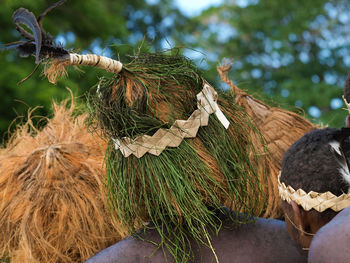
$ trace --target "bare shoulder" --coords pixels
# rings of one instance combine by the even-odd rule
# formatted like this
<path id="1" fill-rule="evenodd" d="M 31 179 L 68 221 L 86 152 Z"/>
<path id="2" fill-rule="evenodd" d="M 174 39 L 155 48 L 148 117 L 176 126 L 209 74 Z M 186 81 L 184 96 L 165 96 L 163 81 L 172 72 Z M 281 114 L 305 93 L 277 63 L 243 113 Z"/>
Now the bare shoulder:
<path id="1" fill-rule="evenodd" d="M 220 262 L 227 263 L 232 262 L 233 257 L 238 262 L 252 262 L 256 263 L 271 262 L 282 262 L 286 263 L 291 262 L 306 262 L 307 260 L 306 255 L 295 243 L 289 236 L 285 226 L 285 222 L 280 220 L 258 218 L 254 223 L 242 225 L 238 228 L 227 228 L 227 223 L 217 236 L 212 236 L 212 243 L 220 259 Z M 210 256 L 208 251 L 208 253 L 208 259 Z"/>
<path id="2" fill-rule="evenodd" d="M 90 263 L 158 263 L 165 262 L 165 260 L 170 259 L 169 253 L 168 253 L 162 248 L 157 245 L 159 242 L 159 237 L 155 231 L 148 231 L 147 236 L 147 241 L 143 241 L 140 237 L 143 237 L 143 232 L 136 235 L 128 237 L 113 245 L 103 250 L 85 262 Z"/>
<path id="3" fill-rule="evenodd" d="M 340 263 L 349 262 L 350 252 L 350 210 L 350 206 L 340 212 L 327 224 L 320 229 L 316 234 L 311 244 L 309 253 L 309 257 L 308 262 L 313 263 L 320 263 L 335 262 Z"/>
<path id="4" fill-rule="evenodd" d="M 194 255 L 194 262 L 209 263 L 216 262 L 216 256 L 220 263 L 243 262 L 247 263 L 282 262 L 286 263 L 303 262 L 307 262 L 306 257 L 290 238 L 286 230 L 284 222 L 279 220 L 263 219 L 258 218 L 255 222 L 237 227 L 231 220 L 224 220 L 222 228 L 217 235 L 214 231 L 210 232 L 210 244 L 204 245 L 199 245 L 195 242 L 191 241 L 191 245 Z M 126 262 L 131 263 L 150 263 L 173 262 L 173 260 L 165 249 L 160 248 L 154 245 L 160 241 L 159 236 L 155 230 L 148 230 L 142 237 L 152 242 L 141 241 L 139 238 L 129 237 L 102 251 L 86 262 L 91 263 L 112 263 L 110 262 L 122 263 Z M 215 256 L 213 253 L 209 246 L 213 247 L 215 251 Z"/>

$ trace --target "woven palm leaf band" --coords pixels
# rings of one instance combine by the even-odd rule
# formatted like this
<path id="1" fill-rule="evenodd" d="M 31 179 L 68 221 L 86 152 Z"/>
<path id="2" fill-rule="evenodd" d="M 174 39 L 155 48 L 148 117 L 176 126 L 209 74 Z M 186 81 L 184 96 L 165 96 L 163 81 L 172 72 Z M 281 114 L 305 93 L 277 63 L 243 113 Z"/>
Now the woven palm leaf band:
<path id="1" fill-rule="evenodd" d="M 319 212 L 322 212 L 329 208 L 336 212 L 340 211 L 346 207 L 350 206 L 350 193 L 344 194 L 337 196 L 328 191 L 324 193 L 319 193 L 312 191 L 308 193 L 301 189 L 295 190 L 290 186 L 286 186 L 285 184 L 280 182 L 280 178 L 281 174 L 279 174 L 278 179 L 279 194 L 281 198 L 289 203 L 292 201 L 301 206 L 306 211 L 310 211 L 308 210 L 314 209 Z"/>
<path id="2" fill-rule="evenodd" d="M 159 156 L 166 147 L 178 147 L 184 138 L 192 138 L 196 137 L 199 127 L 208 125 L 209 116 L 213 113 L 215 113 L 218 119 L 226 129 L 229 127 L 229 122 L 220 109 L 217 103 L 217 92 L 209 84 L 205 83 L 201 92 L 197 96 L 197 105 L 198 109 L 193 112 L 187 120 L 176 120 L 170 129 L 160 129 L 152 136 L 145 135 L 137 137 L 133 139 L 124 136 L 121 140 L 113 139 L 115 145 L 115 149 L 120 150 L 124 157 L 128 157 L 132 154 L 138 158 L 141 158 L 144 154 L 148 153 Z"/>

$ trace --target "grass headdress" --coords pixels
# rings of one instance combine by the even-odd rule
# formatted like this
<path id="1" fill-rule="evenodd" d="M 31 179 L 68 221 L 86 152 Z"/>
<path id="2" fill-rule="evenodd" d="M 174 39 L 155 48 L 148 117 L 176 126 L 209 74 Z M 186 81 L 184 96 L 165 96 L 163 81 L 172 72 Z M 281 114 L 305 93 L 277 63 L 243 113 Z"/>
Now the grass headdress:
<path id="1" fill-rule="evenodd" d="M 220 223 L 213 210 L 219 210 L 224 202 L 237 211 L 248 214 L 244 221 L 241 217 L 237 224 L 252 220 L 250 215 L 269 215 L 265 181 L 266 167 L 260 164 L 266 153 L 264 147 L 257 148 L 256 144 L 264 145 L 263 138 L 244 108 L 235 103 L 235 93 L 216 91 L 205 81 L 200 72 L 192 62 L 174 51 L 166 53 L 139 53 L 124 64 L 101 56 L 73 54 L 61 48 L 49 45 L 35 38 L 13 46 L 21 50 L 28 50 L 28 54 L 35 50 L 28 48 L 34 44 L 37 60 L 49 60 L 50 67 L 46 67 L 46 73 L 52 83 L 65 72 L 65 67 L 71 65 L 86 65 L 102 67 L 115 74 L 99 83 L 96 93 L 89 96 L 88 104 L 92 118 L 92 124 L 102 129 L 108 141 L 108 146 L 105 155 L 110 203 L 118 215 L 122 224 L 132 232 L 145 221 L 151 221 L 162 237 L 162 242 L 170 251 L 177 262 L 189 262 L 191 257 L 188 238 L 192 237 L 199 242 L 207 244 L 208 228 L 218 231 Z M 27 10 L 20 9 L 22 13 L 15 12 L 14 20 L 27 24 L 29 19 L 20 19 L 19 16 L 32 17 L 29 28 L 37 28 L 35 17 Z"/>

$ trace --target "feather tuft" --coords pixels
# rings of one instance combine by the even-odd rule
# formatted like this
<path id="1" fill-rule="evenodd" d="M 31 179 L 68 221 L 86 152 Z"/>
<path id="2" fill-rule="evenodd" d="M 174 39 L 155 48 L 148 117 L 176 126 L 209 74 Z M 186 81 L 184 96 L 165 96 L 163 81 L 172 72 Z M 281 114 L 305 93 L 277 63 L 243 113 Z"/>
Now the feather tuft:
<path id="1" fill-rule="evenodd" d="M 342 155 L 340 147 L 340 142 L 339 142 L 335 140 L 330 142 L 329 141 L 329 145 L 333 148 L 333 150 L 337 152 L 338 155 Z"/>
<path id="2" fill-rule="evenodd" d="M 18 49 L 21 57 L 27 57 L 32 54 L 35 54 L 36 59 L 35 61 L 37 65 L 44 60 L 51 58 L 66 60 L 70 52 L 61 46 L 55 44 L 51 35 L 46 33 L 42 27 L 41 23 L 44 16 L 50 11 L 54 8 L 58 6 L 63 4 L 66 0 L 62 0 L 57 2 L 48 8 L 36 19 L 34 14 L 28 10 L 24 8 L 20 8 L 15 11 L 13 15 L 13 21 L 16 27 L 19 32 L 26 40 L 22 41 L 13 42 L 0 47 L 0 50 Z M 29 32 L 23 28 L 20 24 L 27 26 L 32 32 Z"/>
<path id="3" fill-rule="evenodd" d="M 350 185 L 350 171 L 346 157 L 342 150 L 340 142 L 336 140 L 332 140 L 334 141 L 329 142 L 329 144 L 331 147 L 332 152 L 334 153 L 337 161 L 340 166 L 339 171 L 345 181 Z M 350 186 L 349 189 L 350 191 Z"/>
<path id="4" fill-rule="evenodd" d="M 36 61 L 37 65 L 40 62 L 39 57 L 41 48 L 42 40 L 42 35 L 40 27 L 33 13 L 24 8 L 20 8 L 14 12 L 13 17 L 13 21 L 16 26 L 16 28 L 20 33 L 23 36 L 29 40 L 34 41 L 35 41 L 35 45 L 36 49 L 35 51 L 36 57 Z M 18 24 L 23 24 L 30 28 L 33 33 L 33 34 L 28 33 L 25 29 L 24 29 Z"/>

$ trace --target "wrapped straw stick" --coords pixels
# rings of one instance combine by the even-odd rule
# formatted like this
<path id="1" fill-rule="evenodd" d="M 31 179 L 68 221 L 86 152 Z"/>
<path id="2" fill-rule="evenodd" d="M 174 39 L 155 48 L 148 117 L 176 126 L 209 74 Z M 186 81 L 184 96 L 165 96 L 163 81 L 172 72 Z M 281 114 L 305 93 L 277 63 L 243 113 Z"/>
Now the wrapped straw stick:
<path id="1" fill-rule="evenodd" d="M 83 65 L 96 67 L 104 69 L 109 72 L 117 74 L 122 70 L 122 66 L 123 66 L 121 62 L 104 56 L 101 56 L 93 54 L 82 55 L 74 53 L 70 53 L 69 56 L 69 64 L 73 66 Z"/>
<path id="2" fill-rule="evenodd" d="M 66 70 L 66 66 L 88 66 L 97 67 L 105 70 L 109 72 L 117 74 L 121 72 L 123 68 L 122 62 L 106 57 L 93 54 L 82 55 L 75 53 L 70 53 L 60 57 L 49 60 L 45 67 L 44 72 L 45 76 L 47 76 L 50 83 L 56 84 L 57 80 L 63 76 L 67 75 Z"/>

